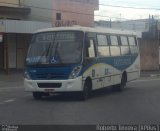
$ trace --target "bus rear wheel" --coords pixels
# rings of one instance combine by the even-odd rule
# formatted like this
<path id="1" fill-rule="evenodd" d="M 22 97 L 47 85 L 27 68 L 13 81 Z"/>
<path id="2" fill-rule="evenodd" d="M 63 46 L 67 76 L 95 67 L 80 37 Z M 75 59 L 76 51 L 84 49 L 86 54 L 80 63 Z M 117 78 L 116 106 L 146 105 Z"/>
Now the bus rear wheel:
<path id="1" fill-rule="evenodd" d="M 116 91 L 120 92 L 123 91 L 126 86 L 127 80 L 127 76 L 126 75 L 122 75 L 121 83 L 117 85 L 115 85 L 113 86 L 113 90 Z"/>

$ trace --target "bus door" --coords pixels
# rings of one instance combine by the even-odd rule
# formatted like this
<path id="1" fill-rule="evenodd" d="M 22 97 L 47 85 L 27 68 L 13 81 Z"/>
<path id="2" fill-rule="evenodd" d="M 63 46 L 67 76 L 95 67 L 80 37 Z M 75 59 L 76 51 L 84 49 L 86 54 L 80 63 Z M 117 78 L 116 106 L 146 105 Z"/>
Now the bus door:
<path id="1" fill-rule="evenodd" d="M 86 48 L 85 51 L 86 52 L 85 55 L 84 62 L 84 66 L 88 67 L 87 68 L 87 71 L 83 74 L 83 78 L 85 78 L 90 77 L 92 80 L 92 89 L 97 89 L 101 87 L 102 87 L 102 82 L 100 81 L 99 74 L 99 67 L 96 65 L 98 65 L 97 60 L 98 62 L 97 57 L 97 53 L 96 42 L 94 37 L 86 37 L 85 48 Z"/>

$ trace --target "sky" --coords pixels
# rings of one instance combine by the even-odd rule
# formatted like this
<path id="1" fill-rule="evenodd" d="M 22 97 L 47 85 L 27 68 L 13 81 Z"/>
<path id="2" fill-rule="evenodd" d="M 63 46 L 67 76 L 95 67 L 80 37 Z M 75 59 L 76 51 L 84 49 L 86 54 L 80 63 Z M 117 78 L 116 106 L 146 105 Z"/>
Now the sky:
<path id="1" fill-rule="evenodd" d="M 142 19 L 149 18 L 149 15 L 154 15 L 156 19 L 157 18 L 160 18 L 160 0 L 99 0 L 99 11 L 95 11 L 95 20 L 109 20 L 111 19 L 112 21 L 116 20 L 121 21 L 137 19 Z M 132 7 L 135 7 L 133 8 L 126 8 L 112 7 L 114 6 Z M 136 8 L 151 8 L 149 9 L 134 9 Z M 112 5 L 110 6 L 103 6 L 105 5 Z M 158 10 L 153 10 L 156 9 Z M 102 17 L 103 16 L 105 17 Z"/>

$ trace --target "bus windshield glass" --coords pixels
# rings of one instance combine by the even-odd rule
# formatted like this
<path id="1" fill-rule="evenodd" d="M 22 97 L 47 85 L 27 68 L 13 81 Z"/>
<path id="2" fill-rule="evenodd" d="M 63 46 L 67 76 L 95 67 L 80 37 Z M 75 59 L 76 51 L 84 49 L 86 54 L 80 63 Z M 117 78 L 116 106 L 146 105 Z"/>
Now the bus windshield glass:
<path id="1" fill-rule="evenodd" d="M 27 65 L 46 65 L 63 64 L 67 64 L 80 63 L 82 60 L 82 53 L 83 41 L 84 33 L 79 31 L 58 31 L 56 32 L 46 32 L 35 34 L 33 37 L 29 48 L 27 57 L 26 62 Z"/>

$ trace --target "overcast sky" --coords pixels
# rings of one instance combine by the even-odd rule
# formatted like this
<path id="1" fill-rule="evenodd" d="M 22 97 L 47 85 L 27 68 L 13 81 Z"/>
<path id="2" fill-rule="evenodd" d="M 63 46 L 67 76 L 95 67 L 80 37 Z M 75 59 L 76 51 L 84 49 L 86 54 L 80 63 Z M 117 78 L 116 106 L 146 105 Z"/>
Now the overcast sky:
<path id="1" fill-rule="evenodd" d="M 160 18 L 160 4 L 160 0 L 99 0 L 100 5 L 99 7 L 99 11 L 96 11 L 95 14 L 96 15 L 95 20 L 109 20 L 111 18 L 113 20 L 122 20 L 139 19 L 148 18 L 150 13 L 150 15 L 155 15 Z M 144 9 L 140 9 L 122 8 L 108 6 L 104 6 L 100 4 L 108 5 L 119 6 L 131 7 L 140 8 L 152 8 L 159 9 L 159 10 L 155 10 L 147 9 L 149 10 Z M 106 16 L 108 17 L 100 17 L 97 15 Z"/>

